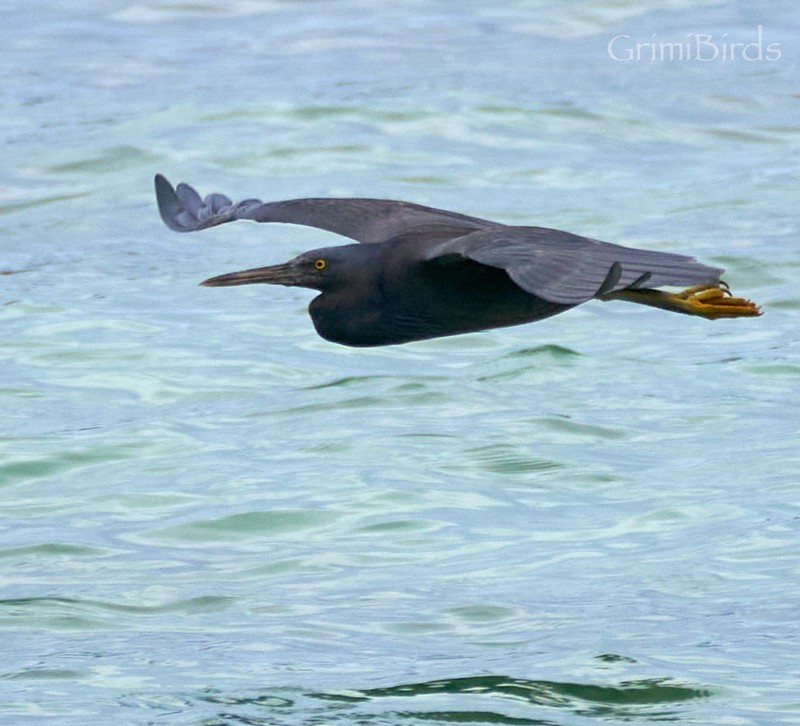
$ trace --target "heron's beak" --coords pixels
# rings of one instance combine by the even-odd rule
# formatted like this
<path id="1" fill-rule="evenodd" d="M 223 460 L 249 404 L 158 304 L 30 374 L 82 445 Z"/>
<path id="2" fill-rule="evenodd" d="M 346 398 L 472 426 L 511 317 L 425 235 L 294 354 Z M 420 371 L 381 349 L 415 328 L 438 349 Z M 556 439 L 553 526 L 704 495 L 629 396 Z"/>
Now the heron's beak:
<path id="1" fill-rule="evenodd" d="M 203 286 L 213 287 L 218 286 L 231 286 L 260 283 L 277 284 L 288 286 L 306 286 L 302 269 L 291 261 L 286 263 L 266 267 L 256 268 L 219 275 L 208 279 L 200 283 Z"/>

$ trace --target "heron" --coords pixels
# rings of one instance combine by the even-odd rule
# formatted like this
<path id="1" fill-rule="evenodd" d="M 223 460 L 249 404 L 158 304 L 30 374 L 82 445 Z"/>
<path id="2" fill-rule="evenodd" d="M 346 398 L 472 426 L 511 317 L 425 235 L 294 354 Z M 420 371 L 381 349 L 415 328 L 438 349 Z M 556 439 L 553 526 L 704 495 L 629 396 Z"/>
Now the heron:
<path id="1" fill-rule="evenodd" d="M 249 199 L 235 203 L 223 194 L 213 193 L 202 198 L 194 188 L 184 182 L 174 187 L 160 174 L 154 178 L 160 217 L 173 231 L 191 232 L 238 220 L 311 226 L 343 236 L 356 243 L 310 250 L 284 263 L 227 273 L 204 280 L 201 286 L 216 287 L 263 283 L 310 288 L 320 293 L 311 300 L 308 311 L 318 334 L 327 341 L 350 346 L 381 346 L 461 334 L 538 321 L 565 311 L 592 299 L 625 301 L 709 319 L 759 316 L 760 308 L 749 300 L 734 296 L 720 277 L 723 269 L 704 265 L 685 255 L 622 246 L 550 228 L 531 226 L 514 226 L 409 202 L 364 198 L 304 198 L 273 202 Z M 666 286 L 687 288 L 675 293 L 657 289 Z"/>

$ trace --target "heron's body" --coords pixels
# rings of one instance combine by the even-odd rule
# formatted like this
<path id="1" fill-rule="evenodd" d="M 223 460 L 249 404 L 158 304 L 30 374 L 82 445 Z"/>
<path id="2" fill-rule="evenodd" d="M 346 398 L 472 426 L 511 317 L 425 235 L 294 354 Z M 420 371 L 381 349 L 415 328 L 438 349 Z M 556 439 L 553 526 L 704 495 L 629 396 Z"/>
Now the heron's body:
<path id="1" fill-rule="evenodd" d="M 267 283 L 308 287 L 319 291 L 308 310 L 318 333 L 329 341 L 354 346 L 388 345 L 532 322 L 560 313 L 592 298 L 625 300 L 709 318 L 759 315 L 758 308 L 745 299 L 734 298 L 719 284 L 720 269 L 709 267 L 681 255 L 628 248 L 546 228 L 511 226 L 409 203 L 367 199 L 303 199 L 272 203 L 249 200 L 235 204 L 218 193 L 202 199 L 186 184 L 173 189 L 162 176 L 156 176 L 156 188 L 162 219 L 176 231 L 194 231 L 237 219 L 304 224 L 341 234 L 361 243 L 310 251 L 284 264 L 226 274 L 204 281 L 209 286 Z M 669 293 L 654 289 L 664 285 L 693 285 L 682 293 Z"/>
<path id="2" fill-rule="evenodd" d="M 547 302 L 520 289 L 503 270 L 466 261 L 420 261 L 420 249 L 425 247 L 426 239 L 412 234 L 373 245 L 350 245 L 340 248 L 347 251 L 355 283 L 342 288 L 323 292 L 310 302 L 309 312 L 319 336 L 333 342 L 354 346 L 370 346 L 394 344 L 532 322 L 566 310 L 570 306 Z M 430 296 L 430 289 L 436 289 L 435 298 Z M 379 270 L 378 274 L 366 274 L 372 270 Z"/>

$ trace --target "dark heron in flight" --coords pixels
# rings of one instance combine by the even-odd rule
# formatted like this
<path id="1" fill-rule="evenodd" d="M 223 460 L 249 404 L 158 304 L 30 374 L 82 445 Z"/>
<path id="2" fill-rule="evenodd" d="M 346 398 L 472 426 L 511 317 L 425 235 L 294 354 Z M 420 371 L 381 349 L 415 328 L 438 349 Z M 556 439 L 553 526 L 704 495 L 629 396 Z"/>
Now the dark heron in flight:
<path id="1" fill-rule="evenodd" d="M 154 179 L 161 218 L 171 229 L 181 232 L 200 230 L 239 219 L 307 225 L 336 233 L 361 243 L 313 250 L 282 264 L 223 274 L 200 283 L 211 287 L 263 283 L 305 287 L 320 291 L 308 308 L 318 334 L 329 341 L 352 346 L 388 345 L 526 323 L 561 313 L 591 299 L 622 300 L 711 319 L 760 315 L 758 307 L 746 299 L 733 297 L 719 277 L 723 270 L 698 263 L 689 256 L 624 247 L 548 228 L 508 225 L 406 202 L 358 198 L 313 198 L 265 203 L 254 198 L 236 203 L 218 192 L 202 198 L 190 185 L 180 184 L 175 188 L 160 174 Z M 672 293 L 654 289 L 664 286 L 691 286 L 681 292 Z"/>

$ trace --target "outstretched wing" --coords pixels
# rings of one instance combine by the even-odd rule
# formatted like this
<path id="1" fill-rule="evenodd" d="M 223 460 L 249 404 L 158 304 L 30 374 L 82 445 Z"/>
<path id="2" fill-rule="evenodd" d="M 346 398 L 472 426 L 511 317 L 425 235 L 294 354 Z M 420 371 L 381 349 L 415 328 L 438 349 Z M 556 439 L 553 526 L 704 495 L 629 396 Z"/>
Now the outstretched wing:
<path id="1" fill-rule="evenodd" d="M 194 188 L 186 184 L 180 184 L 175 188 L 160 174 L 155 176 L 155 188 L 160 213 L 165 224 L 175 231 L 184 232 L 199 230 L 240 219 L 295 224 L 320 228 L 365 243 L 382 242 L 419 227 L 446 226 L 453 228 L 455 234 L 465 234 L 478 229 L 499 226 L 489 221 L 411 203 L 387 200 L 359 198 L 311 198 L 265 203 L 257 199 L 249 199 L 234 204 L 227 196 L 217 193 L 201 198 Z"/>
<path id="2" fill-rule="evenodd" d="M 625 247 L 546 228 L 530 227 L 500 227 L 494 229 L 482 230 L 438 244 L 427 252 L 426 259 L 446 263 L 449 258 L 462 258 L 505 270 L 511 279 L 523 289 L 549 302 L 574 305 L 613 291 L 628 289 L 699 285 L 718 282 L 722 269 L 706 266 L 687 256 Z"/>

